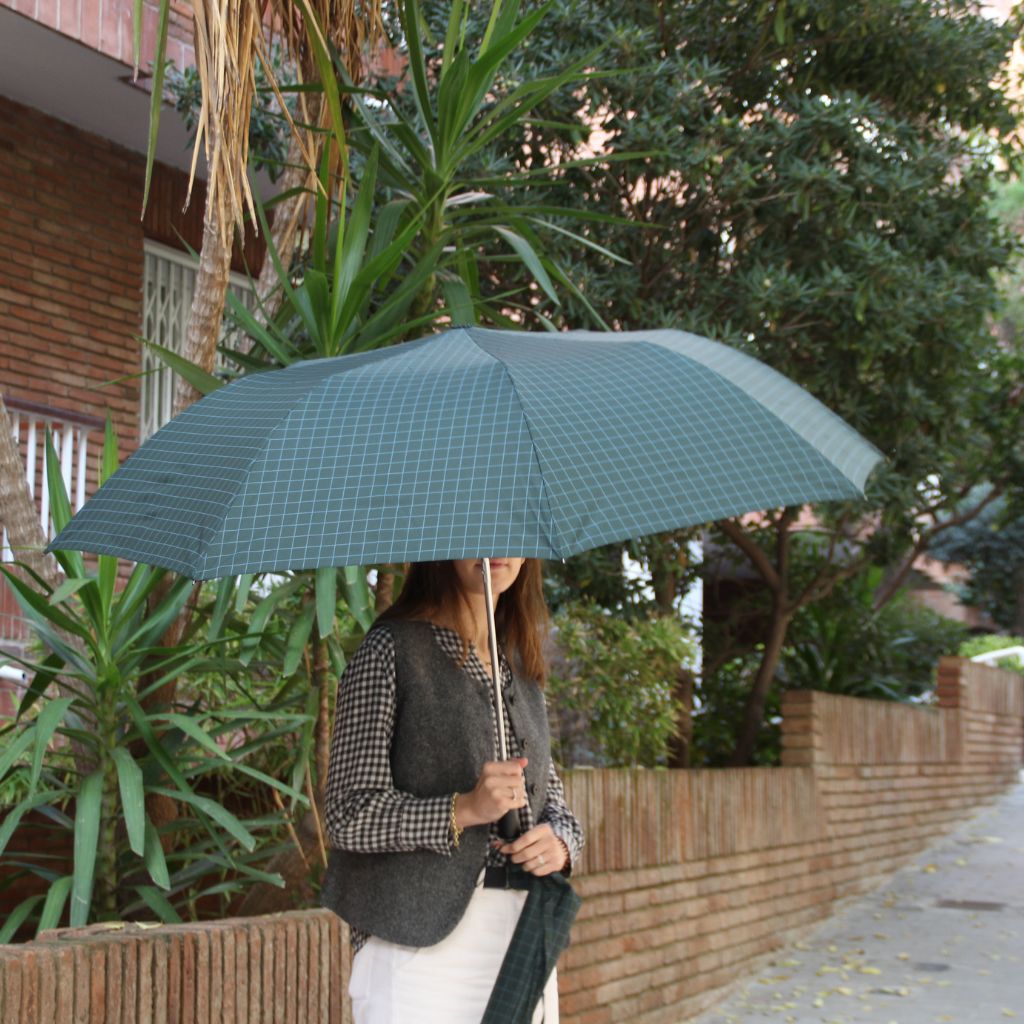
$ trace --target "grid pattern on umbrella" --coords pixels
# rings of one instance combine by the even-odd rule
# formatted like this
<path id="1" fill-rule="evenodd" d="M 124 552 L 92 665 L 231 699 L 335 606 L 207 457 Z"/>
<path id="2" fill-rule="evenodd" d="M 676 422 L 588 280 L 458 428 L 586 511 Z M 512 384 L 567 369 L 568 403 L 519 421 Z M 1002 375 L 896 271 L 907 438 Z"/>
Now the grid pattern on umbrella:
<path id="1" fill-rule="evenodd" d="M 729 380 L 693 360 L 645 340 L 621 339 L 615 345 L 599 345 L 571 335 L 560 337 L 557 349 L 540 337 L 491 332 L 477 342 L 506 364 L 531 426 L 554 517 L 560 554 L 570 554 L 610 541 L 688 523 L 700 523 L 749 510 L 827 498 L 856 497 L 860 489 L 796 431 L 758 401 L 752 401 Z M 824 408 L 806 393 L 773 374 L 795 392 L 800 406 Z"/>
<path id="2" fill-rule="evenodd" d="M 792 381 L 768 366 L 738 350 L 686 332 L 665 330 L 652 333 L 651 341 L 693 359 L 728 380 L 740 390 L 760 402 L 767 411 L 785 421 L 788 427 L 814 447 L 844 476 L 852 482 L 857 491 L 862 491 L 868 475 L 882 457 L 881 452 L 866 441 L 827 406 L 817 401 L 807 401 L 807 392 Z"/>
<path id="3" fill-rule="evenodd" d="M 502 367 L 454 331 L 396 364 L 365 366 L 316 388 L 302 406 L 286 420 L 247 477 L 202 568 L 204 575 L 224 573 L 247 551 L 251 563 L 296 567 L 381 561 L 404 557 L 425 560 L 486 552 L 514 554 L 520 549 L 549 550 L 550 519 L 528 429 Z"/>
<path id="4" fill-rule="evenodd" d="M 171 568 L 198 579 L 249 571 L 503 554 L 561 558 L 598 544 L 781 504 L 854 497 L 879 454 L 808 394 L 767 368 L 725 347 L 676 332 L 621 335 L 534 335 L 466 328 L 378 352 L 299 364 L 286 370 L 249 376 L 201 400 L 147 442 L 73 520 L 54 545 L 115 554 Z"/>
<path id="5" fill-rule="evenodd" d="M 769 366 L 734 348 L 688 332 L 667 328 L 642 332 L 604 332 L 582 331 L 569 332 L 565 337 L 577 338 L 592 343 L 617 344 L 642 342 L 659 345 L 701 364 L 730 381 L 746 396 L 756 400 L 815 448 L 861 491 L 870 472 L 882 458 L 882 454 L 825 405 L 812 399 L 805 390 Z"/>
<path id="6" fill-rule="evenodd" d="M 284 419 L 323 373 L 316 363 L 306 363 L 276 374 L 254 374 L 218 391 L 185 410 L 138 449 L 83 508 L 54 542 L 62 547 L 105 553 L 166 567 L 195 578 L 202 553 L 218 533 L 222 518 L 254 462 L 260 457 L 269 432 Z"/>
<path id="7" fill-rule="evenodd" d="M 140 449 L 87 505 L 88 515 L 73 520 L 60 539 L 60 545 L 110 553 L 171 568 L 197 579 L 249 571 L 363 563 L 406 558 L 421 560 L 485 551 L 554 553 L 547 539 L 550 519 L 528 429 L 503 367 L 456 333 L 403 348 L 401 360 L 360 356 L 300 364 L 283 372 L 255 375 L 212 394 L 187 410 Z"/>

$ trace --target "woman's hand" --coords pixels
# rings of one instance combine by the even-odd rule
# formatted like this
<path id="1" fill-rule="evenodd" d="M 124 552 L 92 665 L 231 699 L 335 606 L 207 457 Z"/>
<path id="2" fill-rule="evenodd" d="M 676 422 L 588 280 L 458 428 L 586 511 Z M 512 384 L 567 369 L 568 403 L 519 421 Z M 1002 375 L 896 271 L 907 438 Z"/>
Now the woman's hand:
<path id="1" fill-rule="evenodd" d="M 528 872 L 538 876 L 548 875 L 559 871 L 566 867 L 569 860 L 568 848 L 554 833 L 549 824 L 543 823 L 529 830 L 513 842 L 501 844 L 498 849 L 515 863 L 521 865 Z"/>
<path id="2" fill-rule="evenodd" d="M 460 829 L 498 821 L 507 811 L 527 806 L 523 770 L 528 763 L 528 758 L 516 758 L 501 762 L 486 762 L 474 789 L 468 794 L 457 794 L 455 808 L 456 823 Z"/>

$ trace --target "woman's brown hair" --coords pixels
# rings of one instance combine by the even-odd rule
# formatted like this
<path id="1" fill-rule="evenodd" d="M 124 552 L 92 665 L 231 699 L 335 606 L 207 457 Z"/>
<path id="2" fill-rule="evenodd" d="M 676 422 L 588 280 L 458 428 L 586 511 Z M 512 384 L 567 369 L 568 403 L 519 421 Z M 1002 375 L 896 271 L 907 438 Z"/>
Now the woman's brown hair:
<path id="1" fill-rule="evenodd" d="M 547 665 L 543 653 L 543 644 L 549 624 L 547 608 L 543 596 L 543 581 L 541 559 L 526 558 L 512 585 L 499 596 L 495 613 L 497 637 L 518 669 L 542 685 L 546 679 Z M 411 562 L 399 595 L 394 604 L 378 617 L 378 621 L 398 619 L 427 619 L 439 613 L 450 621 L 459 623 L 466 657 L 474 640 L 467 627 L 473 622 L 471 607 L 462 589 L 453 562 L 448 561 Z"/>

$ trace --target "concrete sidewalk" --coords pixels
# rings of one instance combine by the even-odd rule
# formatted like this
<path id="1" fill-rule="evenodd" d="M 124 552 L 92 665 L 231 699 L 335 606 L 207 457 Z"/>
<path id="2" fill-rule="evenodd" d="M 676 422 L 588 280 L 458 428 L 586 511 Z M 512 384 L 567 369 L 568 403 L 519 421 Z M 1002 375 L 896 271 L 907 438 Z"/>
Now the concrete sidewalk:
<path id="1" fill-rule="evenodd" d="M 874 892 L 845 906 L 804 941 L 777 955 L 770 964 L 738 986 L 724 1003 L 692 1020 L 691 1024 L 751 1024 L 762 1021 L 792 1024 L 1000 1024 L 1016 1018 L 1024 1024 L 1024 782 L 918 856 Z"/>

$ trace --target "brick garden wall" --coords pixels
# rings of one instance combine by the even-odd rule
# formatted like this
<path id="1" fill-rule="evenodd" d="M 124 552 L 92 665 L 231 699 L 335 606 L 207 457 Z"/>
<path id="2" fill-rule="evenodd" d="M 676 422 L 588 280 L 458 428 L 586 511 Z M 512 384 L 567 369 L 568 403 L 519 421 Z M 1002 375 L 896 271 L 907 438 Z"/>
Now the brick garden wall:
<path id="1" fill-rule="evenodd" d="M 940 665 L 939 708 L 918 708 L 807 692 L 789 694 L 784 702 L 783 767 L 663 772 L 612 770 L 570 772 L 565 782 L 570 802 L 588 828 L 588 843 L 576 882 L 585 902 L 560 969 L 564 1024 L 676 1024 L 717 1000 L 721 989 L 831 912 L 836 901 L 866 890 L 1017 778 L 1024 748 L 1024 677 L 951 657 Z M 344 925 L 324 910 L 269 917 L 94 935 L 0 947 L 0 1018 L 4 1023 L 41 1020 L 148 1022 L 326 1022 L 346 1024 L 347 950 Z"/>
<path id="2" fill-rule="evenodd" d="M 939 665 L 939 708 L 916 707 L 809 692 L 788 693 L 783 702 L 783 767 L 777 768 L 706 770 L 664 773 L 576 772 L 567 781 L 568 797 L 588 823 L 589 839 L 578 888 L 585 901 L 561 969 L 562 1013 L 566 1024 L 675 1024 L 715 1002 L 719 990 L 830 913 L 835 902 L 863 892 L 1017 779 L 1024 752 L 1024 677 L 949 657 Z"/>

